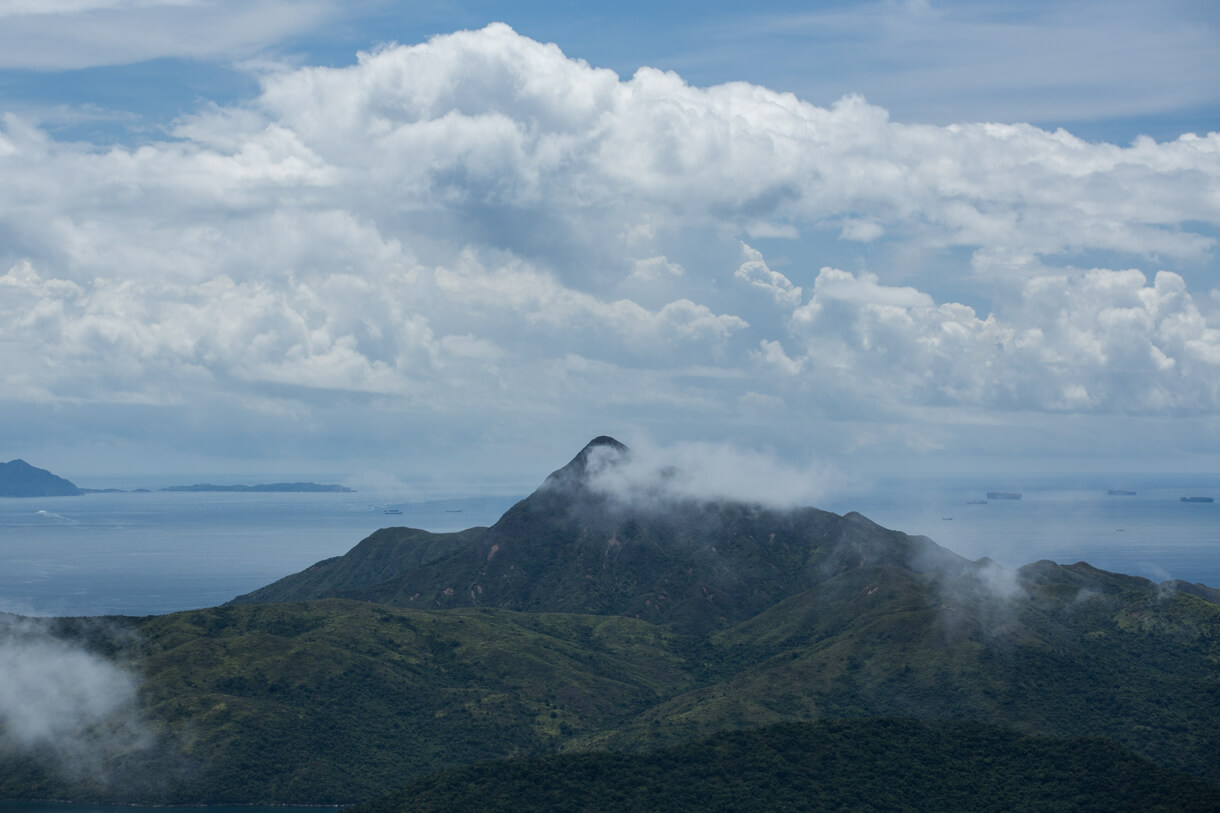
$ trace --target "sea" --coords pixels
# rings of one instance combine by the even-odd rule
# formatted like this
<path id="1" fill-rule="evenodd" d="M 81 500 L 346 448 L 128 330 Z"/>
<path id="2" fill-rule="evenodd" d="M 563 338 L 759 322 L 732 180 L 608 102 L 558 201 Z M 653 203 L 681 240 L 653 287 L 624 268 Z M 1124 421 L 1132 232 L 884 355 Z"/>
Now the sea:
<path id="1" fill-rule="evenodd" d="M 152 490 L 50 498 L 0 498 L 0 611 L 33 616 L 144 616 L 214 606 L 346 551 L 380 527 L 405 526 L 440 532 L 493 524 L 522 495 L 464 496 L 415 502 L 385 494 L 335 493 L 168 492 Z M 839 513 L 856 511 L 886 527 L 924 536 L 970 559 L 988 557 L 1010 568 L 1043 559 L 1064 563 L 1085 561 L 1098 568 L 1164 581 L 1172 578 L 1220 587 L 1220 475 L 1039 476 L 943 479 L 907 478 L 876 480 L 824 497 L 816 506 Z M 990 489 L 1021 493 L 1020 500 L 987 499 Z M 1181 496 L 1212 496 L 1217 503 L 1183 503 Z M 1108 495 L 1110 488 L 1136 492 L 1126 496 Z"/>

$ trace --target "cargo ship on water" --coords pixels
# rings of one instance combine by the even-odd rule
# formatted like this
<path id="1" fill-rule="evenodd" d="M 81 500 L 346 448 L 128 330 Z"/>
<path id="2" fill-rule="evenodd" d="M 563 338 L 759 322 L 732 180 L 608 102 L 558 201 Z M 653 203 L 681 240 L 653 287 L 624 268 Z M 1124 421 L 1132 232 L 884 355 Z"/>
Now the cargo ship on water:
<path id="1" fill-rule="evenodd" d="M 989 491 L 986 496 L 990 500 L 1020 500 L 1023 496 L 1021 492 L 993 491 Z"/>
<path id="2" fill-rule="evenodd" d="M 1210 497 L 1190 496 L 1182 496 L 1179 501 L 1186 503 L 1210 503 L 1214 502 L 1214 498 Z"/>

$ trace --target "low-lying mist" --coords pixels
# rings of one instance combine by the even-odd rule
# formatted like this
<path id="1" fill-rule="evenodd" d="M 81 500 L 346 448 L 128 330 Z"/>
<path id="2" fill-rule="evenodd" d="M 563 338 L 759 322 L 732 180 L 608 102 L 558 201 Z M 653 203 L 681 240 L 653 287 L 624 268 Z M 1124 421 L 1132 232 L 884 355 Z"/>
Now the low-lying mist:
<path id="1" fill-rule="evenodd" d="M 799 466 L 783 461 L 775 453 L 750 450 L 723 443 L 684 443 L 663 447 L 633 439 L 628 452 L 606 445 L 592 447 L 586 465 L 588 487 L 632 508 L 661 508 L 673 501 L 702 501 L 729 500 L 757 504 L 779 509 L 818 504 L 843 478 L 831 467 L 814 463 Z"/>
<path id="2" fill-rule="evenodd" d="M 139 680 L 134 673 L 76 640 L 57 634 L 48 620 L 0 614 L 0 755 L 28 757 L 45 769 L 72 781 L 81 780 L 107 784 L 107 764 L 117 757 L 150 748 L 156 740 L 152 726 L 145 721 L 138 706 Z M 100 628 L 107 622 L 89 621 L 103 637 L 112 638 L 126 633 Z"/>

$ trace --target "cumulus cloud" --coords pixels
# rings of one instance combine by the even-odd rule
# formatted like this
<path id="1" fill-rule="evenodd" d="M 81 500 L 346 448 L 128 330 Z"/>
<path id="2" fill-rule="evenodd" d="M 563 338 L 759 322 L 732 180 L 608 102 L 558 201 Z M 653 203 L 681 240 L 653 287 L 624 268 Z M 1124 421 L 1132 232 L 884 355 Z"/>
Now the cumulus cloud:
<path id="1" fill-rule="evenodd" d="M 0 615 L 0 708 L 0 751 L 31 756 L 46 763 L 46 767 L 75 779 L 105 780 L 105 764 L 110 758 L 149 748 L 155 740 L 151 727 L 142 719 L 137 707 L 138 681 L 129 671 L 77 644 L 51 634 L 47 621 Z"/>
<path id="2" fill-rule="evenodd" d="M 769 293 L 779 305 L 796 306 L 800 304 L 802 299 L 802 289 L 798 286 L 794 286 L 790 280 L 781 273 L 771 270 L 767 265 L 761 253 L 743 243 L 742 246 L 744 261 L 735 272 L 735 277 Z"/>
<path id="3" fill-rule="evenodd" d="M 379 47 L 343 68 L 263 66 L 258 96 L 239 105 L 208 107 L 176 123 L 170 136 L 131 147 L 58 142 L 21 115 L 5 114 L 0 127 L 0 337 L 3 398 L 21 403 L 191 405 L 217 401 L 308 412 L 314 394 L 330 392 L 408 405 L 418 414 L 488 413 L 568 412 L 600 421 L 628 406 L 671 405 L 685 420 L 727 421 L 764 409 L 777 441 L 821 404 L 855 417 L 865 404 L 1157 415 L 1201 413 L 1218 408 L 1216 293 L 1187 289 L 1188 271 L 1211 261 L 1220 214 L 1220 133 L 1118 147 L 1021 124 L 965 123 L 943 127 L 903 124 L 857 95 L 825 107 L 745 82 L 695 88 L 675 73 L 646 68 L 624 79 L 498 24 L 413 45 Z M 1124 258 L 1126 270 L 1065 267 L 1081 254 Z M 984 294 L 967 307 L 952 296 L 967 277 Z M 915 269 L 892 267 L 907 255 L 931 258 Z M 825 252 L 851 261 L 816 271 Z"/>
<path id="4" fill-rule="evenodd" d="M 764 354 L 774 368 L 795 375 L 806 367 L 825 372 L 846 386 L 878 398 L 909 403 L 967 405 L 987 408 L 1090 412 L 1167 413 L 1207 413 L 1220 405 L 1220 326 L 1208 323 L 1177 273 L 1159 272 L 1150 286 L 1142 272 L 1095 269 L 1078 275 L 1046 274 L 1028 279 L 1015 297 L 985 319 L 958 303 L 936 304 L 931 296 L 910 287 L 884 286 L 874 275 L 824 268 L 818 274 L 810 300 L 791 313 L 792 344 L 804 351 L 789 361 L 783 346 L 767 346 Z"/>

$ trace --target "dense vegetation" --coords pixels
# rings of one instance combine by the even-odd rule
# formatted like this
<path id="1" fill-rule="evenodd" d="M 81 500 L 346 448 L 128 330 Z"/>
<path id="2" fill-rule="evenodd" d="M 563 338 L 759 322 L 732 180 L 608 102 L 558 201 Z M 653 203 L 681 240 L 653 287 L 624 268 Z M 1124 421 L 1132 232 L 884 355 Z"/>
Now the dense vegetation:
<path id="1" fill-rule="evenodd" d="M 677 744 L 713 733 L 786 721 L 878 716 L 986 722 L 1025 733 L 1060 737 L 1101 736 L 1162 766 L 1219 786 L 1220 608 L 1190 594 L 1104 587 L 1127 578 L 1043 564 L 1041 586 L 1030 580 L 1031 599 L 1007 608 L 964 596 L 948 604 L 944 585 L 891 566 L 848 572 L 749 621 L 711 635 L 680 633 L 640 620 L 611 616 L 526 613 L 481 609 L 421 611 L 343 600 L 217 608 L 144 619 L 114 620 L 108 629 L 62 620 L 59 632 L 131 664 L 144 676 L 143 713 L 157 735 L 157 748 L 112 755 L 103 773 L 68 780 L 25 759 L 7 759 L 0 768 L 0 798 L 76 798 L 168 803 L 274 802 L 343 803 L 372 798 L 441 768 L 507 757 L 594 750 L 636 751 Z M 1064 584 L 1084 574 L 1094 586 L 1086 599 Z M 123 632 L 138 630 L 138 645 Z"/>
<path id="2" fill-rule="evenodd" d="M 1164 585 L 1088 567 L 1038 562 L 1014 572 L 957 557 L 925 539 L 885 530 L 862 518 L 804 509 L 786 513 L 733 503 L 679 503 L 666 512 L 622 510 L 582 488 L 581 455 L 493 526 L 450 535 L 391 528 L 373 535 L 345 556 L 319 563 L 232 605 L 145 619 L 58 620 L 55 634 L 128 665 L 142 680 L 139 729 L 147 735 L 118 750 L 104 730 L 80 732 L 99 746 L 90 771 L 53 771 L 54 753 L 0 752 L 0 798 L 46 798 L 154 803 L 346 803 L 372 799 L 442 769 L 494 760 L 570 752 L 628 754 L 675 747 L 715 734 L 783 723 L 883 717 L 964 724 L 894 729 L 943 743 L 927 760 L 961 752 L 955 736 L 994 751 L 998 771 L 1012 750 L 1053 747 L 1018 737 L 1105 738 L 1075 745 L 1100 758 L 1117 748 L 1220 788 L 1220 607 L 1208 587 Z M 635 765 L 625 756 L 602 756 L 561 765 Z"/>
<path id="3" fill-rule="evenodd" d="M 984 811 L 1199 811 L 1220 809 L 1220 789 L 1161 768 L 1100 738 L 1055 739 L 1027 736 L 975 723 L 929 725 L 912 720 L 859 719 L 812 723 L 793 723 L 726 733 L 641 755 L 599 752 L 511 760 L 447 770 L 421 779 L 394 793 L 351 809 L 349 813 L 423 813 L 461 809 L 488 811 L 743 811 Z"/>

